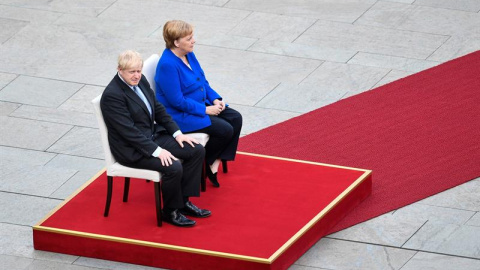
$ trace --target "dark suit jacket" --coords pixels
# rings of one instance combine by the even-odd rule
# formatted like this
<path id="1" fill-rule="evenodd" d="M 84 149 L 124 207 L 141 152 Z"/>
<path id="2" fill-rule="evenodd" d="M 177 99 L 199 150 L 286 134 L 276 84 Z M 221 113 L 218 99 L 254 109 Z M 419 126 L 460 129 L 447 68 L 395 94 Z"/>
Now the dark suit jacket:
<path id="1" fill-rule="evenodd" d="M 158 146 L 154 141 L 154 137 L 162 133 L 168 134 L 172 134 L 179 130 L 178 126 L 167 112 L 164 106 L 157 101 L 146 78 L 142 75 L 139 86 L 150 103 L 152 110 L 152 117 L 151 117 L 145 104 L 141 99 L 117 74 L 108 85 L 103 93 L 100 103 L 102 112 L 108 131 L 109 144 L 113 155 L 118 162 L 123 163 L 132 163 L 137 161 L 141 158 L 151 156 Z"/>

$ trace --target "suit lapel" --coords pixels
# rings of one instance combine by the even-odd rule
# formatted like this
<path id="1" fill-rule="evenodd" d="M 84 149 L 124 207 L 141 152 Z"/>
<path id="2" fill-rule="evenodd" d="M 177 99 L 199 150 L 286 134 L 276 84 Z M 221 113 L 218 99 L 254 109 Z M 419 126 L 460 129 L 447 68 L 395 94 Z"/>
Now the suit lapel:
<path id="1" fill-rule="evenodd" d="M 140 97 L 125 83 L 119 78 L 117 73 L 118 81 L 122 89 L 125 93 L 127 97 L 134 101 L 137 105 L 141 107 L 145 113 L 149 116 L 151 121 L 153 122 L 152 116 L 150 114 L 146 105 Z M 143 92 L 147 99 L 150 103 L 151 104 L 150 98 L 149 97 L 142 88 L 147 88 L 144 86 L 140 86 Z M 152 114 L 153 116 L 153 112 L 152 110 Z"/>

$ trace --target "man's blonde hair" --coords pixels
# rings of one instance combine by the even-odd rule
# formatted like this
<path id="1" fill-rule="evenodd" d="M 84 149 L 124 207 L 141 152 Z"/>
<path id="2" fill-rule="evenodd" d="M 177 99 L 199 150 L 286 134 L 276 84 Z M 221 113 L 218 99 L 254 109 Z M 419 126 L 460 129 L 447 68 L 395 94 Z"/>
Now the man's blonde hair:
<path id="1" fill-rule="evenodd" d="M 175 47 L 174 41 L 180 38 L 182 38 L 193 33 L 194 27 L 190 24 L 186 22 L 179 20 L 173 20 L 166 22 L 163 29 L 163 35 L 166 45 L 167 49 L 171 49 Z"/>
<path id="2" fill-rule="evenodd" d="M 123 52 L 118 56 L 118 68 L 119 70 L 123 70 L 137 67 L 139 65 L 143 67 L 143 60 L 141 56 L 138 52 L 131 50 L 127 50 Z"/>

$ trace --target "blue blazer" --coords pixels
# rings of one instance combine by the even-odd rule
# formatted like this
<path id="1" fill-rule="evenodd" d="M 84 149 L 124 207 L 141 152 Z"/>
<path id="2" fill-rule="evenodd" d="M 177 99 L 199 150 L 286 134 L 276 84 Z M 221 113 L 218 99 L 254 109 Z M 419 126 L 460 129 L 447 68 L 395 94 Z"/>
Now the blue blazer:
<path id="1" fill-rule="evenodd" d="M 220 95 L 211 88 L 200 65 L 193 52 L 186 55 L 192 70 L 168 48 L 163 52 L 156 69 L 155 81 L 156 87 L 156 99 L 165 106 L 167 111 L 178 125 L 183 132 L 190 132 L 210 126 L 211 122 L 209 117 L 206 113 L 206 106 L 211 105 L 215 99 L 222 99 Z"/>

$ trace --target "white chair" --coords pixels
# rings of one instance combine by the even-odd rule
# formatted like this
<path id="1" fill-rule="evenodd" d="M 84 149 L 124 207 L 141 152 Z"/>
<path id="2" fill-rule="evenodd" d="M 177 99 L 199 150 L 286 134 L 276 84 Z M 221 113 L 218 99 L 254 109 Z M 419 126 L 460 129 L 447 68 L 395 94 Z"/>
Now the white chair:
<path id="1" fill-rule="evenodd" d="M 108 139 L 108 131 L 104 121 L 103 115 L 100 106 L 101 94 L 92 100 L 93 103 L 101 137 L 102 144 L 105 156 L 107 180 L 107 196 L 104 214 L 106 218 L 108 215 L 112 197 L 113 177 L 122 177 L 125 179 L 124 188 L 123 201 L 128 202 L 128 197 L 130 182 L 130 178 L 144 179 L 154 181 L 154 188 L 156 207 L 157 226 L 162 226 L 162 221 L 161 208 L 162 204 L 161 185 L 161 174 L 157 171 L 133 168 L 121 165 L 116 161 L 111 152 Z"/>
<path id="2" fill-rule="evenodd" d="M 158 54 L 153 54 L 143 62 L 143 66 L 142 73 L 146 78 L 155 94 L 156 94 L 156 90 L 155 79 L 156 69 L 158 62 L 160 58 Z M 196 139 L 204 148 L 209 139 L 209 135 L 205 133 L 188 133 L 188 135 Z M 205 171 L 205 166 L 202 173 L 201 190 L 204 191 L 206 190 Z M 227 166 L 227 161 L 222 160 L 222 164 L 223 172 L 225 173 L 228 171 Z"/>

